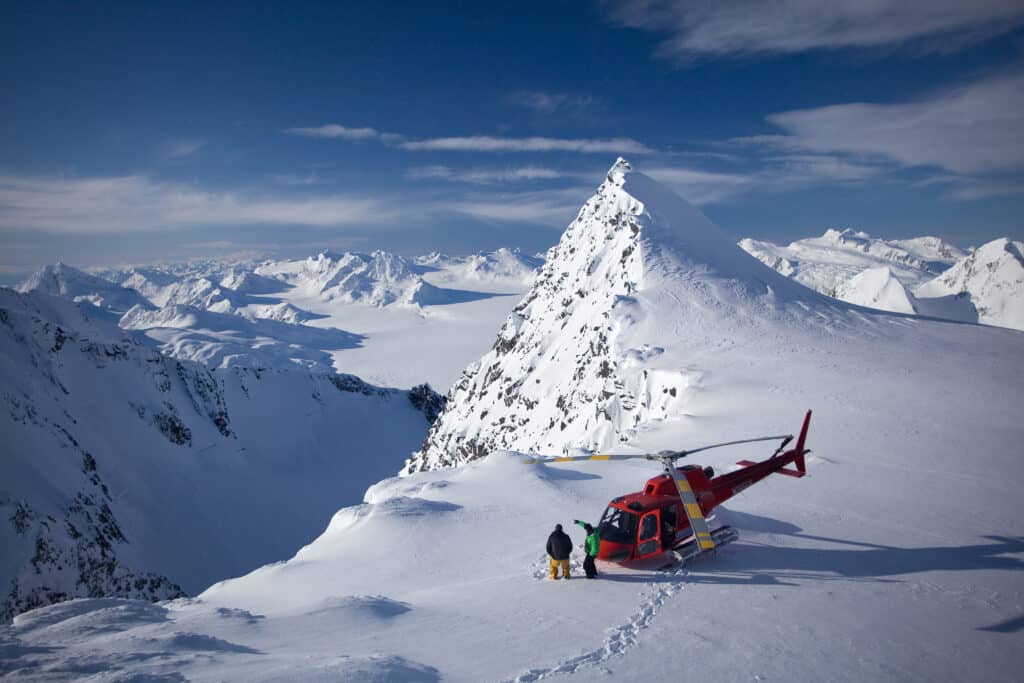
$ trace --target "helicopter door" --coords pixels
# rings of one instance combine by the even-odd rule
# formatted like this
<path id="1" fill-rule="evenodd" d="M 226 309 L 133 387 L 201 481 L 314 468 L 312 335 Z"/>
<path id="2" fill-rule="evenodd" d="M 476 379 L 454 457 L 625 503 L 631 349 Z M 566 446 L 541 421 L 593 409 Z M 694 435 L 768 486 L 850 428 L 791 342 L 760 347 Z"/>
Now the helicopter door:
<path id="1" fill-rule="evenodd" d="M 677 509 L 676 505 L 672 505 L 661 508 L 661 535 L 662 547 L 665 551 L 671 549 L 675 542 L 676 535 L 677 515 Z"/>
<path id="2" fill-rule="evenodd" d="M 660 510 L 652 510 L 644 515 L 640 521 L 636 554 L 637 559 L 649 557 L 659 554 L 662 550 L 660 540 Z"/>

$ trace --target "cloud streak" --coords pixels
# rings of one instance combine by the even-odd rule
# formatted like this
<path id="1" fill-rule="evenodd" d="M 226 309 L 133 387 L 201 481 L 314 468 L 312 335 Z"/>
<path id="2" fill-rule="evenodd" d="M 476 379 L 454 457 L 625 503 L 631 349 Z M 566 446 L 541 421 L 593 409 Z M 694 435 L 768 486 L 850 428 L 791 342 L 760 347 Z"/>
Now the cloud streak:
<path id="1" fill-rule="evenodd" d="M 1024 169 L 1024 74 L 991 78 L 936 94 L 924 99 L 902 104 L 878 104 L 856 103 L 785 112 L 769 116 L 768 121 L 785 131 L 785 138 L 774 142 L 801 149 L 822 152 L 838 152 L 887 158 L 905 166 L 934 166 L 958 173 L 982 173 Z"/>
<path id="2" fill-rule="evenodd" d="M 538 137 L 506 137 L 482 135 L 443 137 L 415 140 L 399 134 L 381 132 L 374 128 L 353 128 L 334 123 L 315 127 L 291 128 L 283 130 L 285 134 L 317 139 L 341 139 L 351 141 L 375 141 L 409 151 L 447 151 L 492 153 L 509 152 L 567 152 L 645 155 L 655 153 L 653 149 L 631 138 L 626 137 L 590 139 Z"/>
<path id="3" fill-rule="evenodd" d="M 761 2 L 757 0 L 719 0 L 715 2 L 677 2 L 673 0 L 605 0 L 604 5 L 611 20 L 623 26 L 670 34 L 659 48 L 659 54 L 687 60 L 703 57 L 718 57 L 797 53 L 810 50 L 820 50 L 909 47 L 922 52 L 952 52 L 1011 31 L 1024 24 L 1024 6 L 1017 0 L 876 0 L 869 2 L 840 2 L 824 3 L 819 0 L 788 0 L 784 2 Z"/>
<path id="4" fill-rule="evenodd" d="M 395 211 L 383 200 L 343 195 L 329 195 L 318 197 L 288 197 L 232 192 L 207 192 L 185 185 L 154 181 L 144 176 L 129 176 L 83 179 L 64 179 L 6 176 L 0 176 L 0 229 L 36 231 L 68 234 L 79 233 L 89 234 L 170 230 L 207 225 L 239 225 L 274 224 L 324 227 L 385 222 L 394 219 Z"/>
<path id="5" fill-rule="evenodd" d="M 164 144 L 161 150 L 161 155 L 168 160 L 175 160 L 187 157 L 193 155 L 206 145 L 204 140 L 174 140 Z"/>
<path id="6" fill-rule="evenodd" d="M 440 180 L 481 185 L 540 180 L 550 180 L 577 175 L 545 167 L 535 166 L 529 166 L 514 168 L 486 168 L 454 169 L 450 167 L 441 165 L 411 168 L 405 173 L 406 177 L 412 180 Z"/>
<path id="7" fill-rule="evenodd" d="M 541 137 L 510 138 L 480 135 L 457 137 L 446 137 L 402 142 L 398 147 L 412 151 L 506 152 L 549 152 L 553 151 L 566 152 L 620 154 L 644 155 L 653 154 L 654 150 L 631 138 L 587 139 L 576 139 Z"/>
<path id="8" fill-rule="evenodd" d="M 435 204 L 434 209 L 439 212 L 451 212 L 489 221 L 528 222 L 563 227 L 569 223 L 592 192 L 594 188 L 575 187 L 563 189 L 516 193 L 472 195 L 466 198 Z"/>
<path id="9" fill-rule="evenodd" d="M 348 127 L 338 124 L 327 124 L 316 127 L 298 127 L 285 129 L 284 133 L 289 135 L 319 139 L 343 139 L 353 141 L 378 140 L 390 144 L 402 140 L 403 136 L 392 133 L 384 133 L 370 127 Z"/>
<path id="10" fill-rule="evenodd" d="M 546 114 L 552 114 L 557 112 L 580 113 L 590 107 L 595 101 L 593 97 L 566 93 L 555 93 L 540 91 L 517 91 L 508 96 L 507 101 L 512 104 Z"/>

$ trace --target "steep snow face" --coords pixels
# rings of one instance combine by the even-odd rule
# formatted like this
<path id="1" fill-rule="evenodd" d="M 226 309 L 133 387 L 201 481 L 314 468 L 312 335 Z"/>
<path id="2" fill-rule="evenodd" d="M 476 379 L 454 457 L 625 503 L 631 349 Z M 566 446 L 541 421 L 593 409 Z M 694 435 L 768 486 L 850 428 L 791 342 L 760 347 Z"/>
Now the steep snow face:
<path id="1" fill-rule="evenodd" d="M 341 500 L 358 501 L 366 485 L 395 470 L 418 442 L 441 405 L 437 396 L 423 387 L 413 393 L 375 387 L 350 376 L 300 371 L 237 369 L 216 371 L 200 364 L 168 358 L 128 337 L 95 308 L 33 292 L 23 295 L 0 287 L 0 577 L 0 621 L 31 608 L 74 597 L 110 595 L 146 599 L 171 598 L 285 556 L 313 537 Z M 154 313 L 137 306 L 125 317 L 140 317 L 179 309 L 197 317 L 221 315 L 173 306 Z"/>
<path id="2" fill-rule="evenodd" d="M 836 298 L 861 306 L 883 310 L 911 314 L 917 314 L 914 298 L 894 276 L 889 268 L 883 267 L 867 269 L 837 287 Z"/>
<path id="3" fill-rule="evenodd" d="M 687 396 L 700 377 L 673 363 L 663 365 L 658 358 L 683 337 L 718 344 L 734 343 L 738 329 L 758 324 L 753 311 L 778 308 L 808 299 L 828 307 L 826 299 L 783 277 L 749 257 L 693 207 L 620 159 L 547 257 L 532 289 L 506 320 L 491 351 L 467 369 L 450 392 L 448 407 L 431 430 L 421 451 L 407 462 L 406 473 L 463 463 L 498 449 L 560 453 L 575 448 L 597 451 L 629 440 L 648 423 L 677 418 L 685 408 Z M 712 324 L 718 337 L 708 337 Z"/>
<path id="4" fill-rule="evenodd" d="M 955 263 L 946 273 L 916 288 L 915 294 L 920 297 L 938 297 L 968 293 L 982 323 L 1024 330 L 1024 243 L 1002 238 L 985 244 Z"/>
<path id="5" fill-rule="evenodd" d="M 856 294 L 854 299 L 845 299 L 843 294 L 856 292 L 859 286 L 849 287 L 847 283 L 863 271 L 885 267 L 900 284 L 910 289 L 938 275 L 964 254 L 962 250 L 935 237 L 926 237 L 888 241 L 876 238 L 862 231 L 828 229 L 821 237 L 802 239 L 785 246 L 746 238 L 738 243 L 743 249 L 776 271 L 826 295 L 859 304 L 863 297 Z M 893 301 L 899 308 L 883 309 L 906 313 L 904 303 L 897 297 Z"/>
<path id="6" fill-rule="evenodd" d="M 53 296 L 60 296 L 76 301 L 85 301 L 98 307 L 122 314 L 137 304 L 150 309 L 152 305 L 137 291 L 123 287 L 101 278 L 86 273 L 62 263 L 46 266 L 15 288 L 19 292 L 23 293 L 37 291 Z"/>

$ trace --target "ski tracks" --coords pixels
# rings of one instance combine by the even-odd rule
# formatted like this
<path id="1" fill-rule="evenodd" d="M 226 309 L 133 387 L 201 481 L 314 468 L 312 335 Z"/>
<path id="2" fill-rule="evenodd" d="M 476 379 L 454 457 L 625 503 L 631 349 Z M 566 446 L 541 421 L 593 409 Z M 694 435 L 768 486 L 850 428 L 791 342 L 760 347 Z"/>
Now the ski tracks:
<path id="1" fill-rule="evenodd" d="M 672 580 L 662 583 L 650 583 L 644 598 L 638 607 L 626 623 L 606 629 L 607 635 L 602 645 L 593 650 L 563 661 L 549 668 L 539 668 L 531 669 L 510 680 L 513 683 L 533 683 L 558 674 L 572 674 L 584 668 L 599 667 L 613 657 L 620 656 L 637 644 L 641 632 L 647 629 L 663 604 L 684 588 L 684 580 L 688 573 L 685 569 L 680 568 L 668 573 Z"/>

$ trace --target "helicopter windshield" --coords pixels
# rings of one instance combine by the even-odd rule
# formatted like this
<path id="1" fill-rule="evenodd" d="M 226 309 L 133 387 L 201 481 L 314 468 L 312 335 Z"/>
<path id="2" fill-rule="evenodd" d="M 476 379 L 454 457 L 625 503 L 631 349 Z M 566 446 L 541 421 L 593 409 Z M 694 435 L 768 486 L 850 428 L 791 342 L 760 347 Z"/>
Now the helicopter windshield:
<path id="1" fill-rule="evenodd" d="M 601 540 L 617 543 L 630 544 L 635 540 L 638 523 L 638 515 L 615 507 L 609 506 L 606 510 L 599 524 L 598 533 Z"/>

